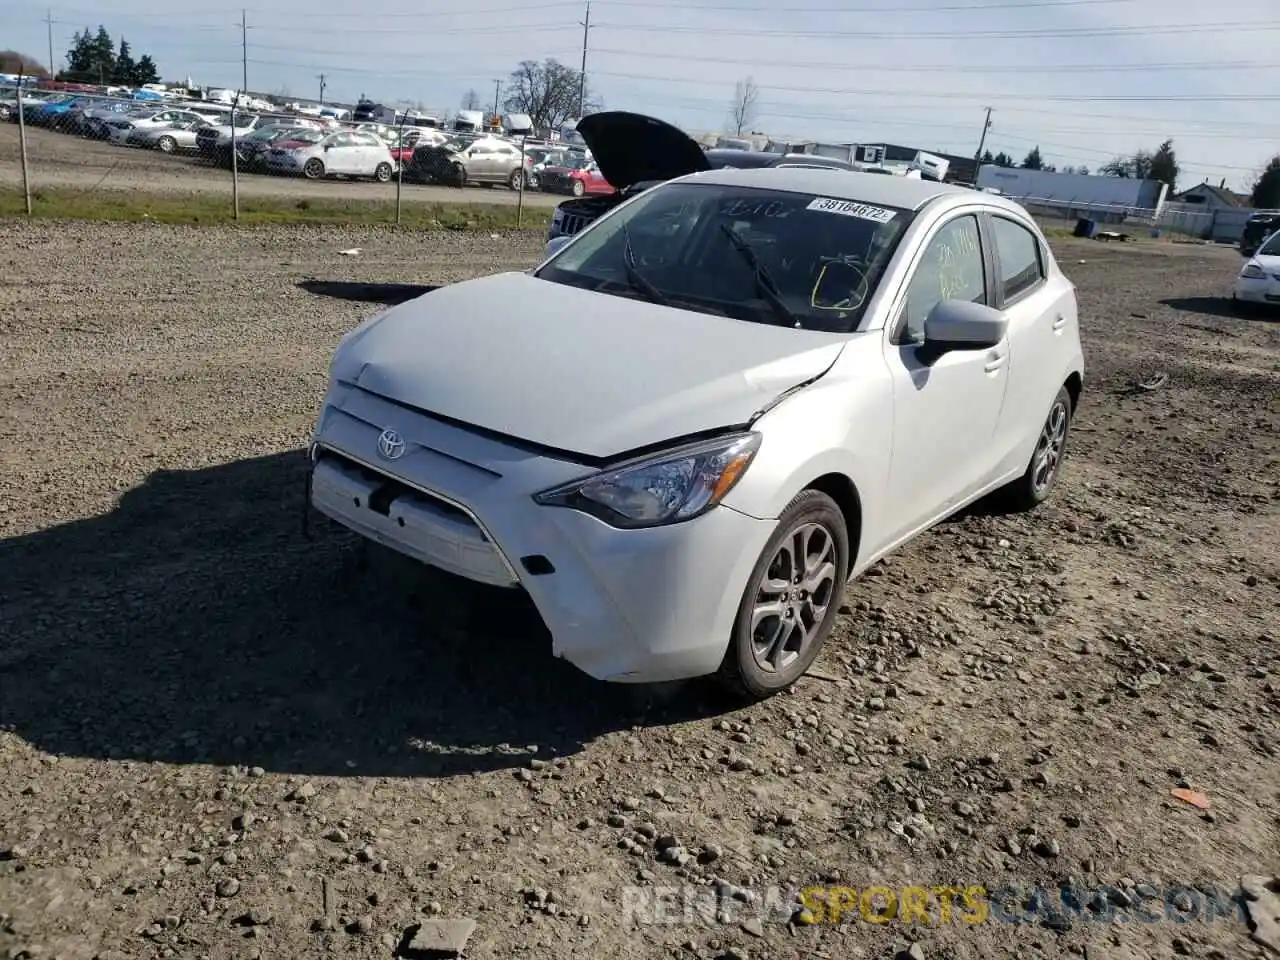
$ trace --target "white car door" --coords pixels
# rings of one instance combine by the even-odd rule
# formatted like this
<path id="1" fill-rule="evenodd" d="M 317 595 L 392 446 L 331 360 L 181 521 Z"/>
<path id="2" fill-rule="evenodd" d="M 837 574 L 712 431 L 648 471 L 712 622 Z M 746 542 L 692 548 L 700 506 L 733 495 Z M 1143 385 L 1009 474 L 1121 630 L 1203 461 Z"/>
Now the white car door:
<path id="1" fill-rule="evenodd" d="M 379 163 L 389 162 L 386 155 L 387 149 L 385 141 L 379 136 L 367 133 L 354 135 L 359 144 L 359 174 L 367 176 L 373 175 Z"/>
<path id="2" fill-rule="evenodd" d="M 358 148 L 355 143 L 353 134 L 344 132 L 332 135 L 324 141 L 323 158 L 326 170 L 331 173 L 350 174 L 355 173 L 359 163 Z"/>
<path id="3" fill-rule="evenodd" d="M 1004 407 L 995 437 L 1003 470 L 1024 469 L 1032 447 L 1060 387 L 1078 318 L 1072 288 L 1063 276 L 1049 277 L 1049 254 L 1033 231 L 1013 217 L 992 213 L 988 220 L 994 255 L 996 305 L 1010 317 L 1008 334 L 1012 362 Z"/>
<path id="4" fill-rule="evenodd" d="M 934 305 L 947 298 L 992 305 L 988 263 L 977 213 L 961 213 L 936 227 L 917 258 L 885 333 L 884 349 L 893 384 L 893 449 L 887 495 L 895 505 L 893 543 L 954 510 L 960 502 L 988 482 L 995 469 L 993 442 L 1009 377 L 1010 356 L 1007 339 L 992 349 L 952 350 L 929 362 L 917 350 L 923 341 L 925 320 Z"/>

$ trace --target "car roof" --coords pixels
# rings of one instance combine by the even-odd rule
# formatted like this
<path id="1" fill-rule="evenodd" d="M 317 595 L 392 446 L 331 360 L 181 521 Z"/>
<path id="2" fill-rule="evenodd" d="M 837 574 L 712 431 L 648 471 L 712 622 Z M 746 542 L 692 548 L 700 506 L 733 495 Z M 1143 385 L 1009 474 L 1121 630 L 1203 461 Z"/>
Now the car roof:
<path id="1" fill-rule="evenodd" d="M 739 166 L 745 168 L 776 166 L 787 164 L 803 164 L 852 170 L 852 165 L 839 159 L 820 155 L 792 153 L 786 154 L 766 151 L 740 150 L 729 148 L 713 148 L 705 151 L 706 156 L 713 166 Z"/>
<path id="2" fill-rule="evenodd" d="M 994 207 L 1021 209 L 993 195 L 977 194 L 973 190 L 929 180 L 892 176 L 878 176 L 863 172 L 831 168 L 782 166 L 761 168 L 721 168 L 695 174 L 679 179 L 707 183 L 780 190 L 822 195 L 839 199 L 916 211 L 936 198 L 953 196 L 971 199 L 977 196 Z"/>

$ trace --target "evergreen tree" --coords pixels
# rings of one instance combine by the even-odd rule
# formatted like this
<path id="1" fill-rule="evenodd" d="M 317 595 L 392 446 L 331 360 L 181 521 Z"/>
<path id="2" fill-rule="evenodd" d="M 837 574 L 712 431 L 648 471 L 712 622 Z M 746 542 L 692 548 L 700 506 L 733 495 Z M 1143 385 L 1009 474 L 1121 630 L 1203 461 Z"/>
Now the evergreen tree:
<path id="1" fill-rule="evenodd" d="M 1037 144 L 1028 154 L 1021 165 L 1023 169 L 1040 170 L 1044 169 L 1044 165 L 1041 153 Z"/>
<path id="2" fill-rule="evenodd" d="M 149 54 L 145 54 L 137 61 L 134 71 L 134 85 L 139 87 L 150 83 L 160 83 L 160 76 L 155 63 Z"/>
<path id="3" fill-rule="evenodd" d="M 120 85 L 133 86 L 136 82 L 135 78 L 138 66 L 134 62 L 128 42 L 122 37 L 120 42 L 119 51 L 116 56 L 113 71 L 111 78 L 112 82 Z"/>
<path id="4" fill-rule="evenodd" d="M 1177 162 L 1171 139 L 1166 139 L 1151 157 L 1148 176 L 1152 179 L 1164 182 L 1168 185 L 1168 191 L 1171 195 L 1175 190 L 1180 168 Z"/>
<path id="5" fill-rule="evenodd" d="M 97 32 L 90 45 L 92 60 L 90 70 L 93 75 L 92 79 L 98 82 L 104 82 L 114 74 L 115 60 L 114 44 L 105 28 L 100 25 Z"/>
<path id="6" fill-rule="evenodd" d="M 1251 196 L 1251 202 L 1254 207 L 1264 209 L 1280 209 L 1280 154 L 1271 159 L 1254 184 Z"/>

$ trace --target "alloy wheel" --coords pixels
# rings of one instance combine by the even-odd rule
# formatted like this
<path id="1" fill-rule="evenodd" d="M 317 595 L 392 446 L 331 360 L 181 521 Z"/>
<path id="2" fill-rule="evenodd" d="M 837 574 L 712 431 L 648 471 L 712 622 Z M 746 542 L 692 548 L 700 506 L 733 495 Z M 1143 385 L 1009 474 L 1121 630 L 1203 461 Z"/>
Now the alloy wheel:
<path id="1" fill-rule="evenodd" d="M 1050 487 L 1061 462 L 1066 436 L 1068 420 L 1068 412 L 1066 403 L 1060 399 L 1054 404 L 1043 426 L 1033 458 L 1032 485 L 1038 494 Z"/>
<path id="2" fill-rule="evenodd" d="M 751 628 L 752 654 L 760 669 L 772 673 L 784 671 L 805 653 L 813 641 L 819 637 L 827 610 L 836 592 L 837 568 L 836 543 L 831 533 L 822 523 L 807 522 L 800 525 L 783 539 L 760 582 L 752 611 Z"/>

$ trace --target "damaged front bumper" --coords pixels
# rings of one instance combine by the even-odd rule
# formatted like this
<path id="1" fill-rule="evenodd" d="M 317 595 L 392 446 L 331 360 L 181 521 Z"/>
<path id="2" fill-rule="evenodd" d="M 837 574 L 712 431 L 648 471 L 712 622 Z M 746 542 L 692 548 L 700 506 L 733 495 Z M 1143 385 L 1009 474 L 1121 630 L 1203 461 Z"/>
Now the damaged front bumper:
<path id="1" fill-rule="evenodd" d="M 553 652 L 598 680 L 652 682 L 690 678 L 714 672 L 720 666 L 749 574 L 773 529 L 773 523 L 749 517 L 723 505 L 692 521 L 652 529 L 620 530 L 582 512 L 535 503 L 533 494 L 594 472 L 592 467 L 543 455 L 428 417 L 349 385 L 332 386 L 317 427 L 308 480 L 308 505 L 361 535 L 422 562 L 489 586 L 525 589 L 552 634 Z M 393 461 L 378 455 L 378 438 L 387 428 L 399 434 L 405 451 Z"/>

